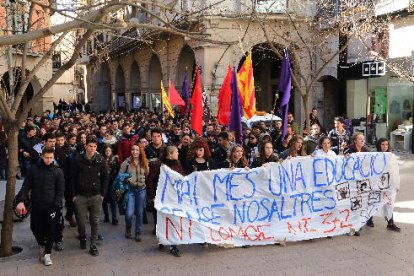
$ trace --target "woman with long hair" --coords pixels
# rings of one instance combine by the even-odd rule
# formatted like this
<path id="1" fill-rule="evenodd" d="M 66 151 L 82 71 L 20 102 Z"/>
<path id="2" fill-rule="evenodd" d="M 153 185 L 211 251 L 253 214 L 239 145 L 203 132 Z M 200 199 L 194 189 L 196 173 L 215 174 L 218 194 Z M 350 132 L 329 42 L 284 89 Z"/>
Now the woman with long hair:
<path id="1" fill-rule="evenodd" d="M 383 208 L 383 214 L 385 215 L 385 219 L 387 222 L 387 226 L 386 228 L 391 231 L 398 232 L 402 231 L 401 230 L 395 223 L 393 219 L 393 209 L 390 205 L 386 204 L 385 204 Z M 391 152 L 391 149 L 389 144 L 389 140 L 386 138 L 379 138 L 376 144 L 376 150 L 379 152 Z M 371 217 L 367 222 L 367 226 L 372 227 L 374 227 L 373 217 Z M 395 189 L 397 194 L 399 191 L 399 187 Z"/>
<path id="2" fill-rule="evenodd" d="M 132 218 L 134 213 L 136 217 L 135 226 L 135 241 L 140 242 L 141 240 L 141 232 L 143 221 L 143 216 L 146 198 L 146 190 L 145 179 L 148 172 L 148 162 L 146 157 L 144 148 L 140 144 L 131 146 L 131 155 L 123 162 L 119 171 L 120 172 L 129 174 L 129 176 L 126 180 L 127 185 L 129 186 L 129 190 L 126 195 L 128 198 L 128 204 L 126 209 L 125 220 L 126 227 L 125 234 L 126 239 L 131 237 Z"/>
<path id="3" fill-rule="evenodd" d="M 110 207 L 112 218 L 112 224 L 117 225 L 118 223 L 116 205 L 117 205 L 115 199 L 111 193 L 112 189 L 112 185 L 118 173 L 119 169 L 119 164 L 117 155 L 113 155 L 113 149 L 110 144 L 105 144 L 102 150 L 102 154 L 104 158 L 105 163 L 108 177 L 108 188 L 106 194 L 102 203 L 104 214 L 104 222 L 109 222 L 109 215 L 108 204 Z"/>
<path id="4" fill-rule="evenodd" d="M 243 147 L 241 145 L 237 144 L 231 148 L 229 159 L 226 162 L 224 168 L 244 168 L 248 169 L 248 162 L 245 156 Z"/>
<path id="5" fill-rule="evenodd" d="M 300 136 L 294 136 L 291 141 L 290 144 L 289 148 L 284 151 L 279 155 L 280 159 L 284 159 L 301 156 L 306 156 L 306 154 L 304 145 L 303 141 L 304 142 L 303 138 Z"/>
<path id="6" fill-rule="evenodd" d="M 185 167 L 185 171 L 186 175 L 190 174 L 195 171 L 200 171 L 211 170 L 215 169 L 215 165 L 213 160 L 211 158 L 211 153 L 208 144 L 204 140 L 200 139 L 194 142 L 191 146 L 190 150 L 188 154 L 189 159 L 188 159 Z"/>
<path id="7" fill-rule="evenodd" d="M 331 140 L 332 139 L 327 136 L 322 136 L 318 141 L 318 146 L 317 148 L 312 154 L 313 157 L 318 156 L 328 156 L 328 157 L 332 156 L 336 156 L 336 153 L 330 149 L 332 144 Z"/>
<path id="8" fill-rule="evenodd" d="M 266 141 L 262 143 L 260 152 L 259 156 L 255 158 L 251 166 L 251 168 L 254 168 L 259 167 L 267 163 L 272 162 L 277 162 L 278 160 L 278 158 L 276 154 L 274 154 L 273 149 L 273 145 L 271 141 Z"/>
<path id="9" fill-rule="evenodd" d="M 177 146 L 170 145 L 165 148 L 162 153 L 160 160 L 161 162 L 157 164 L 152 171 L 150 176 L 147 182 L 148 186 L 147 188 L 149 192 L 150 198 L 153 202 L 155 195 L 155 191 L 156 191 L 160 173 L 161 164 L 165 164 L 167 166 L 171 169 L 185 176 L 185 173 L 178 158 L 179 154 Z M 171 245 L 170 250 L 171 254 L 177 257 L 181 256 L 180 252 L 176 245 Z M 163 249 L 165 245 L 159 244 L 159 249 Z M 157 222 L 155 216 L 155 225 Z"/>

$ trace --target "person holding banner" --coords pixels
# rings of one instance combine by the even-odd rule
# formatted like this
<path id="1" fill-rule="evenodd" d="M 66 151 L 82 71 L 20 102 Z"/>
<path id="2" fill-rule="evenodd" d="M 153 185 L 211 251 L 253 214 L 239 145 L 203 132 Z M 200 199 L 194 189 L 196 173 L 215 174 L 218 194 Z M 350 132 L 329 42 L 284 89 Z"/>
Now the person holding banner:
<path id="1" fill-rule="evenodd" d="M 361 152 L 369 152 L 369 151 L 365 146 L 365 137 L 363 133 L 361 132 L 356 132 L 352 137 L 352 141 L 351 145 L 344 149 L 344 151 L 343 151 L 345 156 L 349 156 L 349 154 Z"/>
<path id="2" fill-rule="evenodd" d="M 289 148 L 284 151 L 279 155 L 280 159 L 284 159 L 301 156 L 306 156 L 305 148 L 304 147 L 303 143 L 304 141 L 302 137 L 300 136 L 294 136 L 291 141 L 290 146 Z"/>
<path id="3" fill-rule="evenodd" d="M 151 207 L 153 207 L 154 200 L 158 181 L 160 164 L 160 157 L 164 154 L 165 148 L 162 138 L 162 129 L 158 128 L 153 128 L 151 131 L 151 142 L 145 149 L 145 153 L 148 160 L 149 166 L 149 173 L 146 181 L 147 195 L 149 200 L 151 200 Z M 155 224 L 156 226 L 157 213 L 155 208 L 152 208 L 154 223 L 153 235 L 157 234 L 156 233 L 156 229 Z"/>
<path id="4" fill-rule="evenodd" d="M 186 175 L 188 175 L 195 171 L 215 170 L 215 165 L 214 161 L 209 157 L 211 157 L 211 153 L 207 143 L 204 140 L 200 139 L 194 142 L 191 147 L 191 151 L 189 153 L 189 158 L 185 166 L 185 171 Z"/>
<path id="5" fill-rule="evenodd" d="M 394 232 L 399 232 L 402 230 L 394 223 L 393 216 L 393 208 L 390 204 L 385 204 L 383 207 L 383 211 L 385 218 L 387 222 L 387 229 Z M 380 152 L 391 152 L 388 139 L 384 138 L 380 138 L 377 142 L 376 147 L 377 151 Z M 373 217 L 371 217 L 367 222 L 367 226 L 372 227 L 374 227 Z M 399 187 L 396 188 L 396 193 L 400 192 L 399 191 Z"/>
<path id="6" fill-rule="evenodd" d="M 242 168 L 249 169 L 248 164 L 248 162 L 245 156 L 243 147 L 241 145 L 237 144 L 236 145 L 232 147 L 230 152 L 230 156 L 228 160 L 226 160 L 225 165 L 223 168 L 228 168 L 232 169 L 237 168 Z"/>
<path id="7" fill-rule="evenodd" d="M 148 163 L 143 146 L 138 144 L 131 147 L 131 155 L 123 162 L 119 171 L 124 173 L 128 173 L 129 177 L 125 181 L 129 188 L 129 190 L 127 194 L 128 200 L 125 217 L 125 226 L 126 224 L 125 236 L 128 240 L 131 236 L 132 218 L 134 212 L 136 217 L 135 226 L 135 241 L 140 242 L 141 240 L 141 230 L 143 222 L 143 215 L 145 206 L 146 194 L 146 190 L 145 179 L 148 174 Z"/>
<path id="8" fill-rule="evenodd" d="M 224 131 L 218 134 L 218 141 L 217 143 L 218 145 L 215 150 L 214 154 L 214 158 L 217 168 L 228 168 L 228 162 L 226 162 L 229 156 L 230 150 L 230 144 L 228 132 Z"/>
<path id="9" fill-rule="evenodd" d="M 350 146 L 346 148 L 345 149 L 343 152 L 346 158 L 347 157 L 352 153 L 365 152 L 369 152 L 369 151 L 365 146 L 365 137 L 363 133 L 361 132 L 356 132 L 352 137 L 352 142 Z M 356 236 L 360 236 L 360 231 L 356 231 L 354 235 Z"/>
<path id="10" fill-rule="evenodd" d="M 276 162 L 279 160 L 276 154 L 274 154 L 273 149 L 273 145 L 271 141 L 266 141 L 262 144 L 259 156 L 255 158 L 251 166 L 251 168 L 256 168 L 262 166 L 267 163 L 272 162 Z"/>
<path id="11" fill-rule="evenodd" d="M 159 179 L 160 173 L 160 168 L 162 163 L 167 166 L 171 169 L 183 175 L 185 175 L 184 171 L 179 160 L 179 154 L 177 146 L 169 145 L 171 146 L 167 146 L 163 155 L 161 158 L 161 162 L 158 166 L 155 173 L 150 181 L 147 182 L 149 187 L 151 191 L 154 191 L 154 194 L 149 194 L 149 198 L 154 202 L 156 187 Z M 171 254 L 177 257 L 181 256 L 180 252 L 176 245 L 171 245 L 170 250 Z M 165 246 L 159 243 L 159 249 L 162 250 Z"/>
<path id="12" fill-rule="evenodd" d="M 320 138 L 318 144 L 318 148 L 312 153 L 312 157 L 317 157 L 324 156 L 331 157 L 336 156 L 336 153 L 330 149 L 332 144 L 330 137 L 324 136 Z"/>

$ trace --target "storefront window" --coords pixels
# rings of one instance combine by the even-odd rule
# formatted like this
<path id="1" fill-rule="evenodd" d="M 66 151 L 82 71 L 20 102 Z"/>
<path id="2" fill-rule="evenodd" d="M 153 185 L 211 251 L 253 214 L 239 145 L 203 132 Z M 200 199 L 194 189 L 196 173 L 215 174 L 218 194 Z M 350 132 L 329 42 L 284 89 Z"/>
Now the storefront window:
<path id="1" fill-rule="evenodd" d="M 414 88 L 413 83 L 392 78 L 388 82 L 388 131 L 390 132 L 398 128 L 399 125 L 412 125 L 412 117 Z"/>
<path id="2" fill-rule="evenodd" d="M 156 94 L 152 93 L 151 96 L 151 106 L 153 110 L 157 109 L 159 111 L 161 107 L 161 96 L 160 94 Z"/>

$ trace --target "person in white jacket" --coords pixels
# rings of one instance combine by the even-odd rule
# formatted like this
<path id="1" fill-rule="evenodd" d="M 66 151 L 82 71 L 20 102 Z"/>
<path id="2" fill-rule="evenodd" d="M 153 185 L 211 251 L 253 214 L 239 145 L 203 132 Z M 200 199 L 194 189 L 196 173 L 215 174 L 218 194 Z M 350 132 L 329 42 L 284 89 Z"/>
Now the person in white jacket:
<path id="1" fill-rule="evenodd" d="M 383 207 L 383 213 L 387 222 L 387 226 L 386 228 L 391 231 L 398 232 L 402 231 L 401 230 L 395 223 L 393 219 L 393 206 L 389 205 L 390 204 L 385 204 Z M 391 152 L 388 139 L 384 138 L 380 138 L 376 144 L 376 148 L 378 152 Z M 367 222 L 367 226 L 372 227 L 374 227 L 373 217 L 371 217 Z M 397 185 L 395 193 L 396 195 L 399 191 L 399 180 Z"/>
<path id="2" fill-rule="evenodd" d="M 330 138 L 328 136 L 324 136 L 320 138 L 318 142 L 318 146 L 311 156 L 315 157 L 319 157 L 322 156 L 331 157 L 336 156 L 336 154 L 331 148 L 332 143 Z"/>

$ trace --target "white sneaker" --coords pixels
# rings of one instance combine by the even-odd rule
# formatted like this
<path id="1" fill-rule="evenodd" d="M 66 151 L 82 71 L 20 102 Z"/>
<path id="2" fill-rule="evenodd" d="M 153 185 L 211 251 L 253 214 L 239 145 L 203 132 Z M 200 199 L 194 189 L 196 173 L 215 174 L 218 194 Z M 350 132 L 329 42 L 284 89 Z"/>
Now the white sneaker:
<path id="1" fill-rule="evenodd" d="M 45 256 L 44 251 L 44 247 L 40 246 L 38 246 L 38 254 L 39 262 L 43 262 L 44 260 L 44 254 Z"/>
<path id="2" fill-rule="evenodd" d="M 51 258 L 51 254 L 45 254 L 44 257 L 44 264 L 45 266 L 49 266 L 53 264 Z"/>

